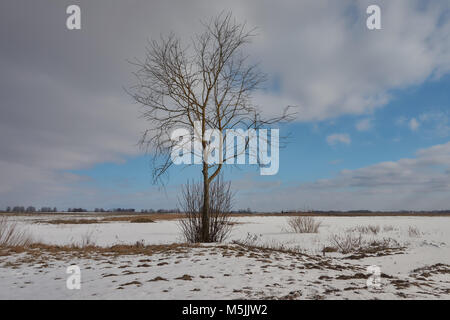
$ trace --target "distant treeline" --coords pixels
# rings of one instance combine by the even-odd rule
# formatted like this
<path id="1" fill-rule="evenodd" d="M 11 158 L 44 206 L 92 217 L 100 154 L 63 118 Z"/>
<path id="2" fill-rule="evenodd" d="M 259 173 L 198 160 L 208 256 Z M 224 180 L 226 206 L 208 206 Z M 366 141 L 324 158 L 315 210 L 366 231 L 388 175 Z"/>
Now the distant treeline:
<path id="1" fill-rule="evenodd" d="M 55 207 L 43 207 L 39 209 L 33 206 L 27 206 L 29 207 L 21 206 L 16 206 L 14 207 L 8 207 L 4 210 L 0 210 L 0 212 L 13 213 L 46 213 L 65 212 L 78 213 L 91 212 L 120 213 L 133 213 L 137 212 L 146 213 L 180 213 L 180 209 L 143 209 L 139 211 L 133 208 L 112 208 L 114 209 L 95 208 L 94 210 L 90 210 L 82 208 L 69 208 L 66 210 L 59 210 Z"/>
<path id="2" fill-rule="evenodd" d="M 181 213 L 181 210 L 177 208 L 175 209 L 147 209 L 137 210 L 133 208 L 112 208 L 114 209 L 95 208 L 93 211 L 82 208 L 69 208 L 66 210 L 59 210 L 55 207 L 42 207 L 38 209 L 32 206 L 24 207 L 26 206 L 16 206 L 14 207 L 7 207 L 6 210 L 0 210 L 0 212 L 13 213 L 53 213 L 60 212 L 83 213 L 87 212 L 106 213 L 144 213 L 149 214 L 156 213 L 154 214 L 177 213 Z M 230 213 L 237 213 L 235 214 L 244 213 L 252 213 L 251 209 L 242 209 L 233 211 Z"/>
<path id="3" fill-rule="evenodd" d="M 138 212 L 143 213 L 180 213 L 180 210 L 178 209 L 144 209 L 140 210 L 140 211 L 133 208 L 117 208 L 106 210 L 102 208 L 96 208 L 95 207 L 94 212 L 104 212 L 123 213 L 125 212 L 130 213 Z"/>
<path id="4" fill-rule="evenodd" d="M 25 213 L 44 212 L 58 212 L 57 208 L 55 207 L 42 207 L 39 209 L 37 209 L 33 206 L 23 207 L 25 206 L 16 206 L 14 207 L 8 207 L 2 212 L 13 213 Z"/>

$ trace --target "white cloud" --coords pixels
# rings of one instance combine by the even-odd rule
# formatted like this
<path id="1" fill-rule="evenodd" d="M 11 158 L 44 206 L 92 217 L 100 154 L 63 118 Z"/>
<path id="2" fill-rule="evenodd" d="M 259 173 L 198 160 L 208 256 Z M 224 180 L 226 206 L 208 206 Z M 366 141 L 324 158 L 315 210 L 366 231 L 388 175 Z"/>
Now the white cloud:
<path id="1" fill-rule="evenodd" d="M 347 134 L 340 133 L 337 133 L 327 136 L 326 140 L 329 145 L 333 146 L 339 143 L 341 143 L 349 145 L 351 142 L 350 136 Z"/>
<path id="2" fill-rule="evenodd" d="M 408 119 L 406 117 L 402 116 L 400 117 L 399 117 L 395 120 L 395 124 L 398 126 L 402 126 L 406 123 Z"/>
<path id="3" fill-rule="evenodd" d="M 435 1 L 422 5 L 422 1 L 379 1 L 382 9 L 383 31 L 369 31 L 365 26 L 366 15 L 365 10 L 371 1 L 303 1 L 288 5 L 284 2 L 270 9 L 270 19 L 267 18 L 266 2 L 259 1 L 257 5 L 243 6 L 244 15 L 250 23 L 261 27 L 261 37 L 255 39 L 254 54 L 269 73 L 280 75 L 281 91 L 274 97 L 281 96 L 295 103 L 299 108 L 299 121 L 322 120 L 346 114 L 367 114 L 389 102 L 392 90 L 420 84 L 430 78 L 436 78 L 450 71 L 450 20 L 444 16 L 449 9 L 449 1 Z M 274 107 L 272 103 L 266 108 Z"/>
<path id="4" fill-rule="evenodd" d="M 449 111 L 443 111 L 437 110 L 439 111 L 431 111 L 424 113 L 419 116 L 419 120 L 422 124 L 426 130 L 426 133 L 440 137 L 448 137 L 450 134 L 450 115 Z"/>
<path id="5" fill-rule="evenodd" d="M 371 129 L 373 127 L 372 120 L 368 118 L 366 118 L 358 121 L 355 126 L 358 131 L 367 131 Z"/>
<path id="6" fill-rule="evenodd" d="M 242 195 L 241 203 L 248 202 L 253 203 L 255 207 L 268 210 L 293 209 L 301 209 L 306 205 L 317 210 L 355 210 L 360 209 L 383 210 L 441 210 L 450 208 L 450 142 L 416 151 L 416 157 L 378 163 L 373 165 L 353 170 L 342 170 L 336 177 L 293 186 L 285 184 L 278 188 L 261 191 L 250 189 Z"/>
<path id="7" fill-rule="evenodd" d="M 399 126 L 406 126 L 412 131 L 417 131 L 421 125 L 421 121 L 417 120 L 418 119 L 414 117 L 409 119 L 407 117 L 401 116 L 403 117 L 399 117 L 395 122 L 396 125 Z"/>
<path id="8" fill-rule="evenodd" d="M 409 122 L 408 125 L 411 131 L 417 131 L 418 127 L 419 129 L 420 124 L 417 120 L 416 118 L 412 118 Z"/>
<path id="9" fill-rule="evenodd" d="M 58 28 L 65 3 L 46 1 L 32 7 L 33 15 L 23 12 L 21 1 L 0 1 L 0 12 L 9 12 L 0 18 L 0 29 L 9 31 L 0 33 L 0 42 L 9 44 L 0 51 L 0 97 L 0 176 L 14 176 L 15 182 L 0 189 L 0 207 L 10 201 L 28 201 L 32 194 L 35 199 L 46 199 L 50 193 L 41 190 L 65 190 L 73 180 L 59 176 L 61 170 L 85 168 L 103 162 L 120 160 L 137 154 L 136 141 L 146 124 L 137 118 L 139 110 L 121 88 L 130 81 L 132 68 L 124 60 L 143 56 L 147 38 L 155 38 L 172 31 L 187 39 L 202 26 L 196 22 L 224 10 L 232 10 L 238 20 L 259 28 L 258 35 L 248 49 L 251 56 L 271 78 L 279 78 L 279 91 L 259 93 L 255 101 L 270 114 L 278 113 L 287 104 L 298 105 L 298 120 L 303 121 L 325 120 L 347 114 L 367 114 L 387 103 L 392 90 L 420 84 L 431 78 L 436 79 L 450 71 L 450 19 L 445 15 L 450 8 L 448 0 L 436 0 L 425 5 L 419 0 L 378 1 L 382 9 L 383 30 L 374 32 L 365 28 L 366 10 L 371 1 L 331 0 L 281 1 L 275 6 L 268 0 L 214 2 L 201 0 L 160 2 L 137 0 L 135 6 L 122 2 L 107 7 L 91 1 L 81 1 L 81 6 L 94 15 L 84 32 L 68 34 L 64 28 Z M 351 144 L 350 136 L 341 134 L 329 140 L 333 143 Z"/>

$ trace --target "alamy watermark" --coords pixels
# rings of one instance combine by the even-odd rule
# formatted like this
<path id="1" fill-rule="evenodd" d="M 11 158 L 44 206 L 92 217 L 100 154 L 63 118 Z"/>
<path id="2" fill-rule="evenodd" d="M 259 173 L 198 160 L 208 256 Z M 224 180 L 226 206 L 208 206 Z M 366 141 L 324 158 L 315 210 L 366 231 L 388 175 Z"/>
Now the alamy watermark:
<path id="1" fill-rule="evenodd" d="M 173 144 L 171 152 L 171 160 L 175 165 L 201 164 L 205 161 L 208 165 L 223 164 L 241 164 L 260 165 L 260 175 L 275 175 L 279 169 L 279 129 L 227 129 L 223 132 L 218 129 L 206 129 L 202 137 L 201 122 L 197 120 L 194 124 L 194 133 L 185 128 L 176 129 L 172 132 L 170 138 Z"/>
<path id="2" fill-rule="evenodd" d="M 69 15 L 66 20 L 66 26 L 68 30 L 80 30 L 81 28 L 81 8 L 77 5 L 69 5 L 66 10 L 66 13 Z"/>
<path id="3" fill-rule="evenodd" d="M 66 13 L 68 16 L 66 20 L 66 26 L 68 30 L 81 30 L 81 9 L 79 5 L 69 5 L 66 9 Z M 366 12 L 369 15 L 366 21 L 367 28 L 370 30 L 381 30 L 381 10 L 379 6 L 372 4 L 367 7 Z"/>
<path id="4" fill-rule="evenodd" d="M 379 266 L 375 265 L 371 265 L 366 268 L 367 273 L 371 274 L 370 275 L 368 279 L 366 281 L 367 288 L 372 289 L 381 289 L 381 269 Z"/>
<path id="5" fill-rule="evenodd" d="M 81 288 L 81 270 L 79 266 L 75 265 L 70 265 L 72 266 L 67 267 L 66 272 L 69 276 L 66 281 L 66 285 L 67 289 L 72 290 L 80 290 Z"/>
<path id="6" fill-rule="evenodd" d="M 369 7 L 368 5 L 366 12 L 369 16 L 366 21 L 366 25 L 369 30 L 380 30 L 381 28 L 381 10 L 379 6 L 377 5 L 370 5 Z"/>

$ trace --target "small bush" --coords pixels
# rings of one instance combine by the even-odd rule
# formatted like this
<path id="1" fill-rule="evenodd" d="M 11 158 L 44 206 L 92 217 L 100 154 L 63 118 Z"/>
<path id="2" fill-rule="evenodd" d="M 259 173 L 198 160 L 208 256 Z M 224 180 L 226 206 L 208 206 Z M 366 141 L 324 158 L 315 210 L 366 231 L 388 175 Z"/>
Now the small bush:
<path id="1" fill-rule="evenodd" d="M 233 240 L 232 243 L 244 246 L 256 246 L 257 244 L 260 240 L 262 236 L 262 234 L 252 234 L 248 232 L 245 239 L 235 240 Z"/>
<path id="2" fill-rule="evenodd" d="M 365 240 L 360 232 L 357 236 L 357 234 L 349 233 L 344 236 L 336 235 L 331 236 L 330 239 L 333 248 L 337 248 L 337 251 L 344 254 L 351 253 L 375 253 L 389 249 L 401 248 L 399 244 L 395 239 L 390 238 L 386 238 L 375 240 Z"/>
<path id="3" fill-rule="evenodd" d="M 321 224 L 321 222 L 320 221 L 316 221 L 313 217 L 307 216 L 293 216 L 288 219 L 288 224 L 291 230 L 296 233 L 318 233 L 318 230 Z"/>
<path id="4" fill-rule="evenodd" d="M 399 248 L 400 244 L 395 239 L 391 238 L 384 238 L 382 239 L 369 241 L 366 251 L 370 251 L 374 249 L 374 248 L 379 251 L 380 250 L 384 250 L 394 248 Z"/>
<path id="5" fill-rule="evenodd" d="M 232 243 L 246 248 L 259 250 L 266 251 L 273 251 L 286 253 L 297 254 L 304 254 L 305 250 L 300 246 L 291 246 L 284 243 L 279 242 L 272 239 L 272 241 L 261 242 L 262 235 L 253 234 L 247 233 L 247 238 L 238 240 L 233 240 Z"/>
<path id="6" fill-rule="evenodd" d="M 227 239 L 234 225 L 231 216 L 232 205 L 234 193 L 231 190 L 231 182 L 224 182 L 220 174 L 210 185 L 209 194 L 209 212 L 208 216 L 209 222 L 209 238 L 207 242 L 222 242 Z M 182 196 L 179 203 L 186 216 L 185 218 L 178 220 L 182 235 L 187 243 L 198 243 L 203 242 L 202 236 L 203 224 L 202 218 L 203 198 L 203 183 L 188 183 L 182 187 Z"/>
<path id="7" fill-rule="evenodd" d="M 346 234 L 345 236 L 335 235 L 331 236 L 330 241 L 331 239 L 332 247 L 333 247 L 337 248 L 340 253 L 346 254 L 351 252 L 355 252 L 359 250 L 363 247 L 364 242 L 361 234 L 357 235 L 351 234 Z"/>
<path id="8" fill-rule="evenodd" d="M 356 227 L 348 229 L 349 232 L 358 232 L 362 234 L 373 234 L 375 235 L 379 233 L 380 231 L 380 226 L 371 225 L 363 226 L 361 225 Z"/>
<path id="9" fill-rule="evenodd" d="M 145 248 L 145 242 L 143 239 L 141 240 L 136 241 L 134 245 L 137 248 L 141 248 L 139 249 Z"/>
<path id="10" fill-rule="evenodd" d="M 24 230 L 20 228 L 16 222 L 9 221 L 7 217 L 0 217 L 0 246 L 13 247 L 25 247 L 33 243 L 31 236 Z"/>
<path id="11" fill-rule="evenodd" d="M 409 226 L 408 231 L 409 238 L 410 237 L 420 237 L 421 233 L 420 230 L 416 227 Z"/>
<path id="12" fill-rule="evenodd" d="M 81 248 L 92 247 L 96 245 L 95 241 L 93 239 L 94 231 L 86 231 L 81 237 L 81 242 L 80 244 Z"/>

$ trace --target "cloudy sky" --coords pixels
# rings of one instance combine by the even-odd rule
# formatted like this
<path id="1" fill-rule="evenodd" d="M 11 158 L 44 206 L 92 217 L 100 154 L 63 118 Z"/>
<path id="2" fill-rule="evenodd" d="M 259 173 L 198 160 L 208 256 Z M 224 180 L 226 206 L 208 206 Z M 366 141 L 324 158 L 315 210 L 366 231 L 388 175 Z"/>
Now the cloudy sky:
<path id="1" fill-rule="evenodd" d="M 238 20 L 258 28 L 258 35 L 246 50 L 268 76 L 267 90 L 255 93 L 255 100 L 267 114 L 277 113 L 286 105 L 297 105 L 298 116 L 295 122 L 280 129 L 291 134 L 288 146 L 280 151 L 280 172 L 274 176 L 260 176 L 258 169 L 248 165 L 225 170 L 237 193 L 236 208 L 251 208 L 256 210 L 317 209 L 367 209 L 386 210 L 409 209 L 450 209 L 450 2 L 446 0 L 420 1 L 408 0 L 334 1 L 317 0 L 287 1 L 155 1 L 140 0 L 118 1 L 47 1 L 3 0 L 0 4 L 0 207 L 22 205 L 93 208 L 97 207 L 176 208 L 179 185 L 190 178 L 200 178 L 198 167 L 171 170 L 168 185 L 163 189 L 152 185 L 150 159 L 136 145 L 147 124 L 139 117 L 140 109 L 123 90 L 132 83 L 132 67 L 126 60 L 144 57 L 146 41 L 172 31 L 187 41 L 202 28 L 200 21 L 224 11 L 231 11 Z M 82 29 L 69 31 L 66 27 L 66 7 L 77 3 L 81 8 Z M 382 30 L 368 30 L 366 9 L 372 3 L 381 7 Z"/>

